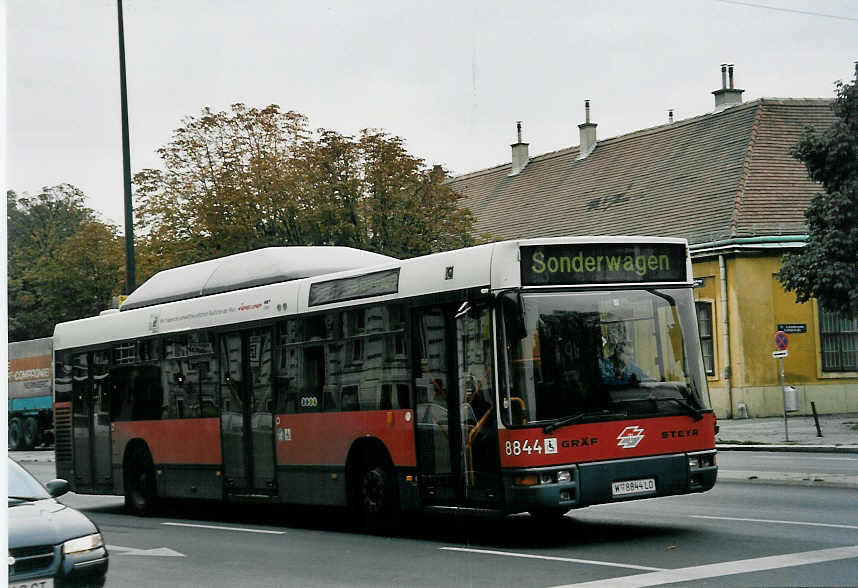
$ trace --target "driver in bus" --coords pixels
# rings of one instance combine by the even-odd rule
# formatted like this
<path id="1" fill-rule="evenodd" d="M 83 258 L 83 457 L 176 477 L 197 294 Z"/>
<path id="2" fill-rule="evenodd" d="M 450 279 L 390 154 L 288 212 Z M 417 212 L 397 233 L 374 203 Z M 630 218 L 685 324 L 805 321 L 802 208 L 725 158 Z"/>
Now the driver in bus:
<path id="1" fill-rule="evenodd" d="M 610 386 L 635 386 L 645 378 L 646 374 L 635 364 L 629 360 L 625 351 L 626 347 L 622 342 L 612 342 L 603 337 L 603 348 L 599 360 L 602 382 Z"/>

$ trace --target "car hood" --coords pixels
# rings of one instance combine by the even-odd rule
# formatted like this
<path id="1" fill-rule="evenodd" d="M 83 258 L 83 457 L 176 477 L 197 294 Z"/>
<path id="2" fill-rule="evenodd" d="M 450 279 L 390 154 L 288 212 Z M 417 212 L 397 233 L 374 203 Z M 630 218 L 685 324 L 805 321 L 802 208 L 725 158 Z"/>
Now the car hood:
<path id="1" fill-rule="evenodd" d="M 95 533 L 98 529 L 85 515 L 52 499 L 45 499 L 31 502 L 21 502 L 9 501 L 8 513 L 8 547 L 13 548 L 40 545 L 55 545 L 70 539 Z"/>

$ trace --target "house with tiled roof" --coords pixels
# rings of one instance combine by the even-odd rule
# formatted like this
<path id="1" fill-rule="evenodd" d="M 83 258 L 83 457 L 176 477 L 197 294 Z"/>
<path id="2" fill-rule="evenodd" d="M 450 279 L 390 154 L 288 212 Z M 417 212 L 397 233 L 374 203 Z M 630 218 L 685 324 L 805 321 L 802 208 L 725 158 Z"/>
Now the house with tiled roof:
<path id="1" fill-rule="evenodd" d="M 786 399 L 799 413 L 811 412 L 811 402 L 819 412 L 858 411 L 858 337 L 856 317 L 838 317 L 820 308 L 815 301 L 799 305 L 775 278 L 783 253 L 802 247 L 807 239 L 804 212 L 820 185 L 809 179 L 804 165 L 789 153 L 807 125 L 823 130 L 835 121 L 831 99 L 798 99 L 764 98 L 742 103 L 742 90 L 733 87 L 733 68 L 722 67 L 722 87 L 714 92 L 714 111 L 688 119 L 657 126 L 598 141 L 587 101 L 578 146 L 530 157 L 520 133 L 508 163 L 449 179 L 448 185 L 463 196 L 463 202 L 476 216 L 476 231 L 504 239 L 564 235 L 650 235 L 682 237 L 688 239 L 698 286 L 695 291 L 704 356 L 714 408 L 720 417 L 777 415 L 784 413 L 779 363 L 772 355 L 775 332 L 785 329 L 788 337 L 788 357 L 784 359 L 784 382 L 797 390 Z"/>

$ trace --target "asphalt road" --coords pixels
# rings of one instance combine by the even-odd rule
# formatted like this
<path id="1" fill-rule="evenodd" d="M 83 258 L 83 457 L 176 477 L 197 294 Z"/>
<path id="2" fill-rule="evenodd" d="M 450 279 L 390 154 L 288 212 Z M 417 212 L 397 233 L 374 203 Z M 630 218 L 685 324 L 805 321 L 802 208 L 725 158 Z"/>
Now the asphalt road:
<path id="1" fill-rule="evenodd" d="M 811 473 L 857 476 L 858 472 L 858 454 L 827 454 L 798 452 L 736 451 L 721 451 L 717 455 L 719 470 L 733 470 L 765 472 Z"/>
<path id="2" fill-rule="evenodd" d="M 707 494 L 646 500 L 581 509 L 552 524 L 538 523 L 526 515 L 497 519 L 434 517 L 411 522 L 393 537 L 366 535 L 349 527 L 342 511 L 319 509 L 279 509 L 220 505 L 178 504 L 159 517 L 135 518 L 122 512 L 122 498 L 69 495 L 61 500 L 86 511 L 101 527 L 112 554 L 108 586 L 479 586 L 638 586 L 671 584 L 686 586 L 805 586 L 809 585 L 854 586 L 858 583 L 858 516 L 854 488 L 807 487 L 733 482 L 719 484 Z M 785 461 L 780 467 L 801 469 L 801 459 L 813 458 L 813 469 L 847 467 L 856 463 L 819 459 L 819 454 Z M 53 477 L 53 463 L 28 463 L 27 467 L 43 480 Z M 767 457 L 743 454 L 752 467 L 769 467 L 773 461 Z M 730 469 L 734 453 L 718 455 L 722 468 Z"/>

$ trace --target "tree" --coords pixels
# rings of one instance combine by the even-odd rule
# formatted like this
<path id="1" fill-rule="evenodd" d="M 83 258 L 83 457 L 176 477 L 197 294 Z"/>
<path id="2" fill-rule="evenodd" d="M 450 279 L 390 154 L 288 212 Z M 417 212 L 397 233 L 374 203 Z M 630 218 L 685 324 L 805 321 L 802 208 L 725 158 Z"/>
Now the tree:
<path id="1" fill-rule="evenodd" d="M 816 297 L 824 308 L 846 315 L 858 313 L 858 290 L 854 287 L 858 274 L 858 66 L 855 80 L 851 83 L 836 82 L 836 96 L 833 107 L 838 120 L 829 128 L 822 131 L 807 129 L 792 150 L 793 156 L 805 163 L 810 178 L 821 183 L 825 192 L 815 194 L 805 214 L 808 230 L 808 239 L 805 247 L 798 253 L 786 254 L 778 278 L 786 290 L 795 292 L 798 303 Z"/>
<path id="2" fill-rule="evenodd" d="M 99 222 L 95 212 L 85 206 L 85 194 L 69 183 L 45 188 L 36 197 L 7 191 L 9 337 L 12 341 L 51 336 L 55 323 L 94 315 L 108 307 L 112 296 L 121 291 L 124 257 L 122 242 L 115 227 Z"/>
<path id="3" fill-rule="evenodd" d="M 379 131 L 365 130 L 356 138 L 325 129 L 309 132 L 306 116 L 291 111 L 283 113 L 276 104 L 259 109 L 236 103 L 223 113 L 204 108 L 200 116 L 186 118 L 167 145 L 158 150 L 164 170 L 146 169 L 135 175 L 139 204 L 137 210 L 141 274 L 151 275 L 155 270 L 267 246 L 310 245 L 344 245 L 402 257 L 472 244 L 473 215 L 458 206 L 459 196 L 443 184 L 444 171 L 427 168 L 424 161 L 407 153 L 402 140 Z"/>

